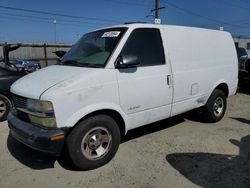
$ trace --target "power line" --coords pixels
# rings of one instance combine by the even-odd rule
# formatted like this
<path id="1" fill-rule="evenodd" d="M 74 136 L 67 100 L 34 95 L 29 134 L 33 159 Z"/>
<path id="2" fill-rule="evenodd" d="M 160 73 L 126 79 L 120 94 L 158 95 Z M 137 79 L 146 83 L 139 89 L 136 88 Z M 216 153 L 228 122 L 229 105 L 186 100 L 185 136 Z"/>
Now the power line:
<path id="1" fill-rule="evenodd" d="M 249 12 L 249 10 L 250 8 L 249 8 L 242 6 L 239 5 L 225 0 L 221 0 L 224 2 L 225 2 L 225 4 L 234 8 L 235 8 L 247 11 Z M 217 2 L 217 1 L 216 0 L 216 2 Z"/>
<path id="2" fill-rule="evenodd" d="M 29 18 L 24 18 L 16 17 L 15 15 L 15 20 L 25 21 L 32 22 L 38 23 L 36 22 L 47 24 L 52 24 L 50 25 L 54 24 L 50 21 L 50 22 L 48 21 L 40 20 Z M 57 22 L 58 25 L 66 25 L 70 26 L 83 27 L 82 25 L 72 24 L 61 21 L 62 22 Z M 5 20 L 13 20 L 13 16 L 1 16 L 0 19 Z M 96 28 L 96 27 L 90 24 L 91 25 L 87 25 L 87 27 Z"/>
<path id="3" fill-rule="evenodd" d="M 104 0 L 107 2 L 119 4 L 124 4 L 134 6 L 142 6 L 146 7 L 154 5 L 152 3 L 148 4 L 140 3 L 133 1 L 134 2 L 129 1 L 125 1 L 115 0 Z"/>
<path id="4" fill-rule="evenodd" d="M 5 17 L 5 15 L 18 17 L 28 18 L 32 18 L 40 20 L 46 20 L 50 22 L 54 20 L 54 18 L 44 17 L 33 16 L 20 14 L 16 14 L 10 13 L 0 12 L 0 15 L 4 15 Z M 85 24 L 98 25 L 102 25 L 106 26 L 108 24 L 101 23 L 91 22 L 76 20 L 70 20 L 60 19 L 56 19 L 57 21 L 66 22 L 72 23 Z"/>
<path id="5" fill-rule="evenodd" d="M 19 20 L 23 22 L 23 21 L 32 22 L 38 23 L 37 22 L 44 24 L 52 25 L 52 22 L 44 21 L 45 20 L 40 20 L 25 18 L 15 17 L 15 20 Z M 62 22 L 57 22 L 57 25 L 68 26 L 73 26 L 82 28 L 83 26 L 75 24 L 71 24 Z M 13 20 L 13 16 L 2 16 L 1 15 L 0 20 Z M 97 28 L 96 27 L 92 25 L 86 25 L 85 27 L 93 29 Z M 16 39 L 15 41 L 17 41 Z"/>
<path id="6" fill-rule="evenodd" d="M 35 22 L 39 22 L 41 23 L 52 24 L 46 21 L 31 19 L 27 19 L 16 17 L 14 18 L 17 20 L 26 21 Z M 9 20 L 13 20 L 13 17 L 5 16 L 1 16 L 0 19 L 2 19 L 7 20 L 5 19 Z"/>
<path id="7" fill-rule="evenodd" d="M 239 23 L 240 22 L 245 22 L 250 20 L 248 19 L 239 19 L 235 20 L 231 20 L 230 22 L 236 23 L 235 22 Z"/>
<path id="8" fill-rule="evenodd" d="M 32 13 L 41 14 L 56 16 L 62 17 L 66 17 L 71 18 L 78 19 L 93 20 L 101 22 L 114 23 L 120 23 L 123 21 L 115 20 L 105 19 L 90 17 L 81 16 L 71 15 L 64 14 L 58 13 L 54 13 L 45 11 L 41 11 L 28 9 L 19 8 L 6 6 L 1 6 L 0 4 L 0 8 L 3 9 L 19 11 Z"/>
<path id="9" fill-rule="evenodd" d="M 212 18 L 199 14 L 184 8 L 180 7 L 175 4 L 169 2 L 165 0 L 161 0 L 163 1 L 168 5 L 176 9 L 181 10 L 181 11 L 191 15 L 194 16 L 198 17 L 214 22 L 226 25 L 231 26 L 247 29 L 250 29 L 250 27 L 245 26 L 236 24 L 232 24 L 227 22 L 224 22 L 224 21 Z"/>

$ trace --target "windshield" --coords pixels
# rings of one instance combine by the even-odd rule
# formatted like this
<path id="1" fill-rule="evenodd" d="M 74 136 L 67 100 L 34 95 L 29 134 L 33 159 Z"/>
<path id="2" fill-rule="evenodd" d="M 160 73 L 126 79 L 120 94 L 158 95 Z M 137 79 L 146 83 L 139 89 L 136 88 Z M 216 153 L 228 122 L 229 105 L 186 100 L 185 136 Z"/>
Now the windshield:
<path id="1" fill-rule="evenodd" d="M 62 57 L 60 63 L 58 64 L 65 65 L 77 66 L 98 67 L 105 67 L 106 64 L 109 58 L 113 52 L 118 43 L 125 32 L 127 28 L 108 28 L 110 29 L 106 29 L 93 32 L 85 34 L 66 54 Z"/>

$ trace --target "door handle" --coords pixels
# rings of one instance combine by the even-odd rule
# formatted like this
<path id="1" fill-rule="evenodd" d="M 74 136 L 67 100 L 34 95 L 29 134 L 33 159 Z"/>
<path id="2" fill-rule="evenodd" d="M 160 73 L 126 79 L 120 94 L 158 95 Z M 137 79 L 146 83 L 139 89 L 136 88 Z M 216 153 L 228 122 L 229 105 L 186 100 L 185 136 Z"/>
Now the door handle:
<path id="1" fill-rule="evenodd" d="M 167 75 L 167 83 L 170 87 L 171 83 L 171 75 Z"/>

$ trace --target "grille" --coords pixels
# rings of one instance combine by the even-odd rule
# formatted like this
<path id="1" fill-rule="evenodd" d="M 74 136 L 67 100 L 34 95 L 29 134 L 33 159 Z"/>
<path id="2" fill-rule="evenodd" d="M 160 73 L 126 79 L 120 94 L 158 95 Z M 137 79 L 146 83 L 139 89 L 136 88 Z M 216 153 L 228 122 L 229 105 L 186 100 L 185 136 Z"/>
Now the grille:
<path id="1" fill-rule="evenodd" d="M 12 98 L 13 106 L 17 108 L 22 108 L 26 109 L 27 105 L 27 98 L 19 96 L 18 95 L 12 94 Z"/>
<path id="2" fill-rule="evenodd" d="M 27 106 L 27 98 L 23 97 L 13 94 L 12 95 L 12 102 L 14 107 L 17 108 L 21 108 L 28 109 L 26 108 Z M 21 111 L 17 109 L 16 108 L 17 117 L 26 122 L 30 122 L 28 115 L 28 114 Z"/>
<path id="3" fill-rule="evenodd" d="M 17 110 L 17 117 L 26 122 L 30 122 L 30 120 L 27 113 L 25 113 L 21 111 Z"/>

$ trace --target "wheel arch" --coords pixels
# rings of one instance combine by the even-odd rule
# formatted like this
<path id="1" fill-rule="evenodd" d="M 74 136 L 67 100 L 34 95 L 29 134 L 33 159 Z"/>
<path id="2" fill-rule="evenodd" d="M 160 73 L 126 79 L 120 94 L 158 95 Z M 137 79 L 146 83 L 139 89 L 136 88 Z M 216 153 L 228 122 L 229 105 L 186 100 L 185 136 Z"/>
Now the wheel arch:
<path id="1" fill-rule="evenodd" d="M 92 116 L 97 115 L 105 115 L 109 116 L 115 120 L 120 130 L 121 135 L 124 136 L 125 136 L 126 132 L 126 128 L 124 119 L 123 118 L 120 114 L 120 113 L 115 110 L 111 109 L 103 109 L 95 111 L 94 111 L 86 115 L 79 120 L 76 124 L 77 124 L 82 121 Z"/>
<path id="2" fill-rule="evenodd" d="M 69 127 L 71 130 L 80 122 L 92 116 L 97 115 L 105 115 L 109 116 L 115 120 L 118 125 L 120 132 L 122 136 L 125 136 L 127 132 L 126 123 L 126 119 L 125 114 L 120 110 L 122 109 L 117 109 L 117 108 L 113 106 L 113 109 L 112 107 L 107 105 L 103 105 L 102 104 L 103 108 L 99 108 L 96 106 L 92 107 L 94 106 L 87 107 L 80 112 L 76 115 L 72 117 L 66 122 L 69 122 L 65 124 L 70 125 Z M 104 106 L 105 106 L 107 107 L 105 108 Z M 71 132 L 70 130 L 69 132 Z"/>
<path id="3" fill-rule="evenodd" d="M 224 92 L 226 97 L 226 99 L 229 95 L 229 89 L 228 85 L 224 82 L 219 84 L 214 88 L 215 89 L 213 90 L 218 89 Z"/>
<path id="4" fill-rule="evenodd" d="M 0 89 L 0 95 L 2 95 L 6 97 L 10 100 L 11 96 L 10 97 L 10 92 L 9 91 L 5 91 Z"/>

